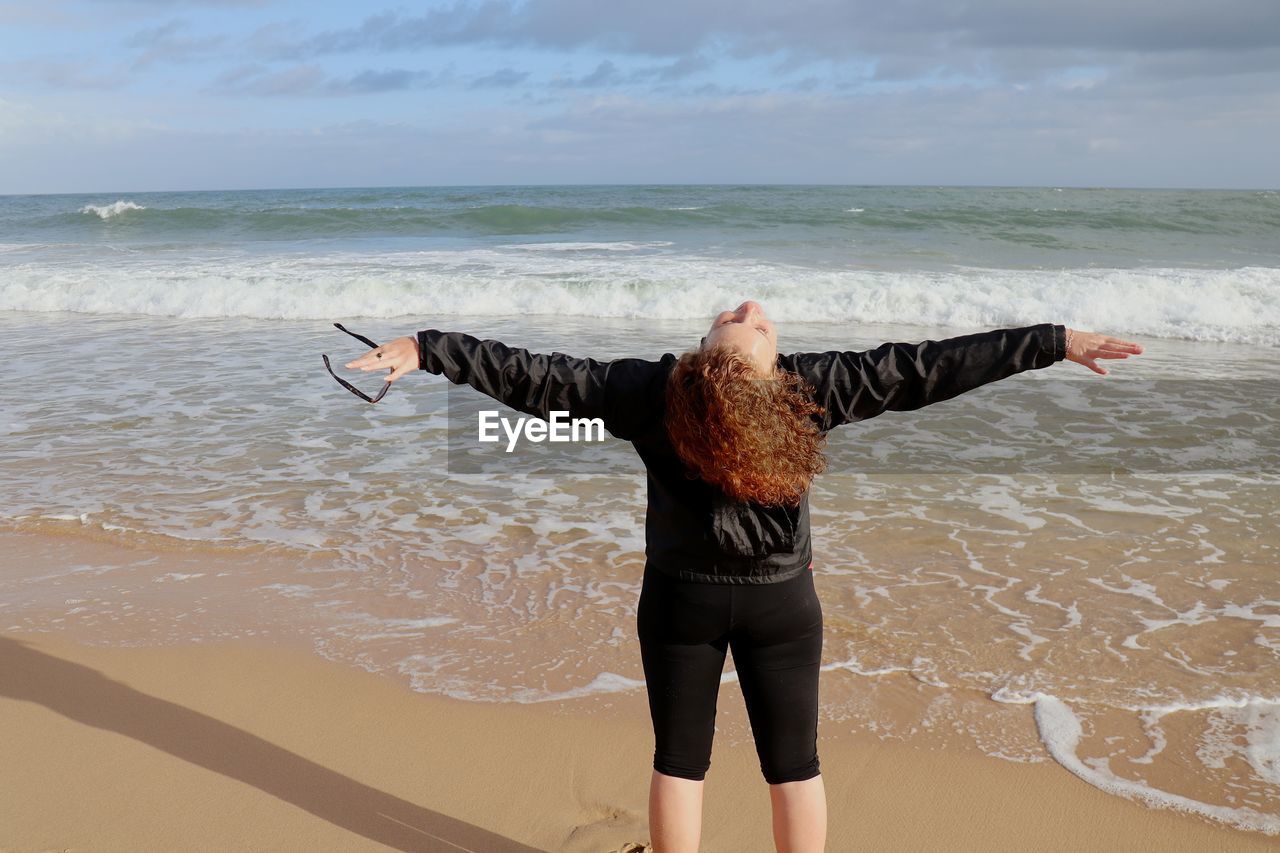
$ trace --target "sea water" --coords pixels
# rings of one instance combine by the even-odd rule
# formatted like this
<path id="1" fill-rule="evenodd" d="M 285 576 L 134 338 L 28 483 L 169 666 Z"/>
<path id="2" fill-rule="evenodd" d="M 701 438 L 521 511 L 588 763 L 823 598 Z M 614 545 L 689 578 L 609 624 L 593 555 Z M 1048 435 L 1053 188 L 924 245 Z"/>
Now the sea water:
<path id="1" fill-rule="evenodd" d="M 354 398 L 325 373 L 320 353 L 341 365 L 366 350 L 332 322 L 382 342 L 426 328 L 464 331 L 534 350 L 597 358 L 655 357 L 695 346 L 713 313 L 756 298 L 778 323 L 781 351 L 848 350 L 1050 321 L 1143 343 L 1142 357 L 1102 362 L 1107 378 L 1070 362 L 1022 374 L 917 412 L 890 412 L 832 433 L 827 473 L 812 488 L 815 576 L 825 615 L 823 723 L 913 742 L 962 740 L 1010 761 L 1055 761 L 1103 790 L 1268 832 L 1280 831 L 1280 589 L 1276 581 L 1279 441 L 1275 359 L 1280 353 L 1280 195 L 1270 192 L 894 187 L 459 187 L 0 197 L 0 349 L 9 377 L 0 390 L 0 518 L 10 531 L 86 531 L 151 552 L 189 547 L 202 555 L 189 571 L 78 562 L 52 573 L 0 572 L 0 630 L 62 630 L 101 643 L 140 644 L 254 636 L 299 638 L 325 656 L 400 677 L 416 689 L 484 702 L 643 694 L 633 617 L 643 568 L 644 472 L 637 458 L 587 476 L 546 476 L 514 466 L 500 477 L 451 475 L 447 382 L 423 372 L 404 377 L 376 407 Z M 902 714 L 905 696 L 926 700 L 916 716 Z M 372 392 L 376 377 L 345 372 Z"/>

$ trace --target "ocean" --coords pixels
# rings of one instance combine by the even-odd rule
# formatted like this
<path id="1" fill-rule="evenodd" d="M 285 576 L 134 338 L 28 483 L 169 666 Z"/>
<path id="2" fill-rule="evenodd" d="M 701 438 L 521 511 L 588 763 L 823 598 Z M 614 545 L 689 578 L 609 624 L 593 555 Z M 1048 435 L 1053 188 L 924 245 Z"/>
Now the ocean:
<path id="1" fill-rule="evenodd" d="M 138 559 L 0 572 L 0 630 L 61 632 L 98 644 L 141 645 L 250 637 L 297 644 L 428 691 L 474 701 L 537 702 L 580 696 L 616 702 L 644 696 L 634 617 L 643 567 L 645 480 L 638 459 L 587 475 L 554 476 L 515 464 L 500 476 L 451 474 L 448 447 L 467 427 L 450 421 L 446 381 L 423 373 L 402 378 L 376 407 L 357 400 L 325 373 L 321 352 L 340 365 L 365 351 L 333 322 L 382 342 L 426 328 L 462 331 L 539 351 L 598 358 L 652 357 L 693 347 L 714 314 L 753 298 L 777 321 L 781 351 L 855 349 L 1050 321 L 1143 343 L 1144 355 L 1102 363 L 1109 377 L 1069 362 L 1019 375 L 917 412 L 892 412 L 832 433 L 829 470 L 812 489 L 816 580 L 826 619 L 821 725 L 932 746 L 973 748 L 1013 762 L 1053 761 L 1105 791 L 1256 830 L 1280 833 L 1280 476 L 1276 357 L 1280 355 L 1280 192 L 1122 189 L 772 186 L 575 186 L 336 189 L 0 197 L 0 341 L 9 379 L 0 390 L 0 526 L 17 533 L 73 533 L 138 551 Z M 190 571 L 176 571 L 155 553 L 190 555 Z"/>

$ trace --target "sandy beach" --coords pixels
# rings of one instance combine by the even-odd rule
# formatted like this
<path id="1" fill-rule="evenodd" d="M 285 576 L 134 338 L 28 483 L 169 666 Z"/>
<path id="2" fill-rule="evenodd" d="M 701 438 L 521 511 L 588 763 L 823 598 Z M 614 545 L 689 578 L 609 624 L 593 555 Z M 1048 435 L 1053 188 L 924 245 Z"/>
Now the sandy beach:
<path id="1" fill-rule="evenodd" d="M 646 802 L 652 744 L 643 691 L 622 694 L 603 710 L 596 697 L 528 704 L 467 702 L 416 692 L 393 678 L 322 659 L 302 646 L 246 640 L 112 648 L 78 642 L 67 632 L 0 631 L 0 768 L 0 850 L 13 851 L 271 850 L 612 851 L 648 840 Z M 967 751 L 888 743 L 824 720 L 819 740 L 830 813 L 829 850 L 1272 850 L 1276 840 L 1165 809 L 1152 809 L 1099 791 L 1052 763 L 1018 764 Z M 719 738 L 707 778 L 703 848 L 707 852 L 772 850 L 767 791 L 749 741 Z M 22 554 L 24 571 L 47 569 L 101 545 L 6 534 L 5 554 Z M 726 731 L 746 726 L 741 691 L 731 682 L 722 687 L 719 709 Z"/>

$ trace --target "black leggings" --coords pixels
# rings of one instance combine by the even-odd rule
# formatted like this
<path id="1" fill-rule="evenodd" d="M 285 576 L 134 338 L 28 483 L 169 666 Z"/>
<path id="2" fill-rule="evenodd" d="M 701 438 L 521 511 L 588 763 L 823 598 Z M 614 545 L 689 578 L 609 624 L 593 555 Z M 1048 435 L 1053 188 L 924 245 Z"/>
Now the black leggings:
<path id="1" fill-rule="evenodd" d="M 744 585 L 683 581 L 646 567 L 638 608 L 637 625 L 656 746 L 653 767 L 662 774 L 701 781 L 710 765 L 718 691 L 727 648 L 731 648 L 763 775 L 769 785 L 809 779 L 819 775 L 817 748 L 818 682 L 823 636 L 823 619 L 810 568 L 785 581 L 770 584 Z"/>

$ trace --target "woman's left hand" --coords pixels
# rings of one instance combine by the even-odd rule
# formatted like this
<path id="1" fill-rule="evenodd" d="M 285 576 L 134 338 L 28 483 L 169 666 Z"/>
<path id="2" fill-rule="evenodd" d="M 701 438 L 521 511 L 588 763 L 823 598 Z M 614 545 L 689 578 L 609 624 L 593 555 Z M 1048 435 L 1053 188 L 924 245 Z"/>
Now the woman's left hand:
<path id="1" fill-rule="evenodd" d="M 1068 329 L 1071 339 L 1065 358 L 1089 368 L 1098 374 L 1107 375 L 1108 371 L 1097 365 L 1096 358 L 1126 358 L 1131 354 L 1135 355 L 1143 353 L 1143 348 L 1140 344 L 1101 334 Z"/>

